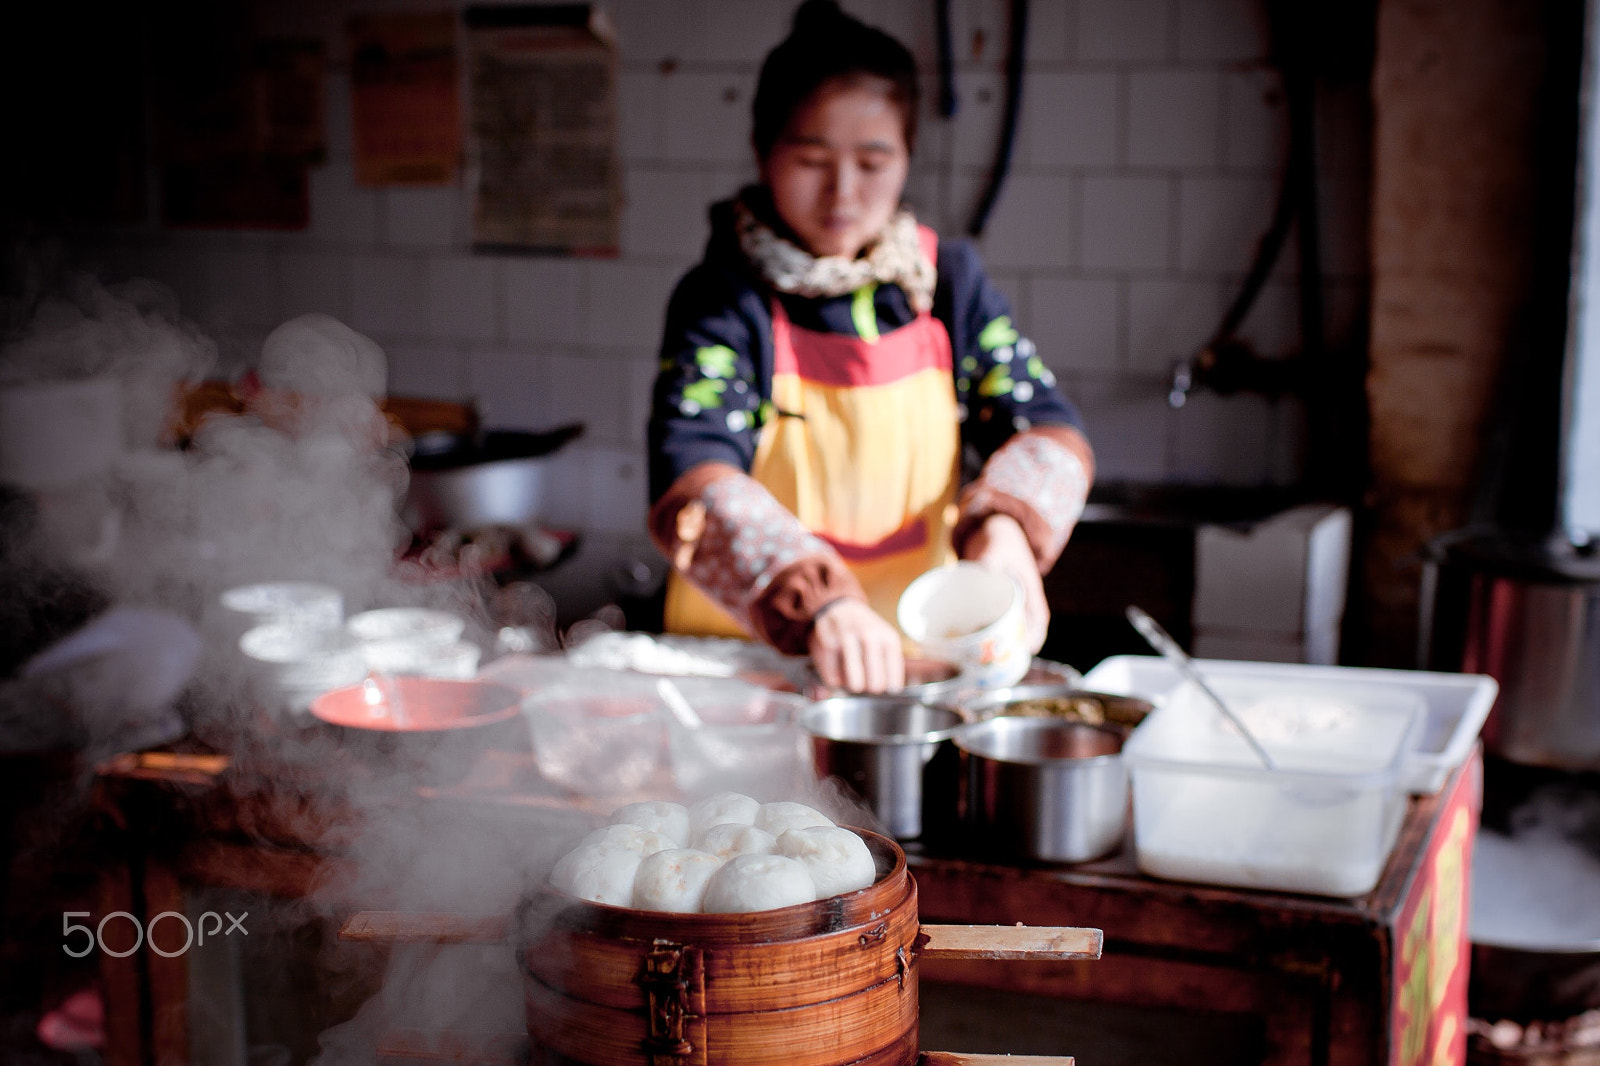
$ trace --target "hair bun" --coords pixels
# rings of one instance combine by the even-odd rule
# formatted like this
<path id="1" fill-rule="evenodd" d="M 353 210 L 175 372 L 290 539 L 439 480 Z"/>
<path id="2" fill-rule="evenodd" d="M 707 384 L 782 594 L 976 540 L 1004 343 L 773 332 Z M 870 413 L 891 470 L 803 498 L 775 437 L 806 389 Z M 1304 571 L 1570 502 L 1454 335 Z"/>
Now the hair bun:
<path id="1" fill-rule="evenodd" d="M 825 34 L 831 32 L 843 21 L 849 18 L 841 9 L 837 0 L 805 0 L 796 11 L 793 18 L 793 32 L 797 35 Z"/>

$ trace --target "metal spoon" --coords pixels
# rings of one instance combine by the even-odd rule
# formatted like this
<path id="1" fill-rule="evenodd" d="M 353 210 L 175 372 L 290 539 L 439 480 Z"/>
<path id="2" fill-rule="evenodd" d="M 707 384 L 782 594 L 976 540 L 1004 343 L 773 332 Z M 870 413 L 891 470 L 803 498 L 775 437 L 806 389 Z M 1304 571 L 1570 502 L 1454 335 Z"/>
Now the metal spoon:
<path id="1" fill-rule="evenodd" d="M 1276 770 L 1276 764 L 1270 755 L 1240 719 L 1206 682 L 1191 658 L 1171 636 L 1149 615 L 1138 607 L 1129 605 L 1125 613 L 1129 621 L 1147 642 L 1186 679 L 1195 685 L 1239 731 L 1268 770 Z"/>

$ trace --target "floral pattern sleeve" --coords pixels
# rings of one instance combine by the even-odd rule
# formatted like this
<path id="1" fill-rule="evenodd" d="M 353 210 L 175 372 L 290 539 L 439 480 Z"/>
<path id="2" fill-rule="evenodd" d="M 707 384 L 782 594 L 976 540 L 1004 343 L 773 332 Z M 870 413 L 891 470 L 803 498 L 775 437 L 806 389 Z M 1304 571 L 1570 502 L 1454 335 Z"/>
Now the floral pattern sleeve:
<path id="1" fill-rule="evenodd" d="M 751 632 L 786 654 L 804 654 L 816 614 L 825 606 L 841 598 L 865 599 L 865 592 L 834 549 L 810 532 L 755 480 L 731 467 L 708 462 L 683 475 L 653 507 L 649 519 L 652 540 L 685 577 Z"/>
<path id="2" fill-rule="evenodd" d="M 697 465 L 712 461 L 748 471 L 753 463 L 757 432 L 765 414 L 762 401 L 764 367 L 770 365 L 770 314 L 758 293 L 727 272 L 702 265 L 685 276 L 675 291 L 668 308 L 648 428 L 651 502 L 657 501 L 678 478 Z"/>
<path id="3" fill-rule="evenodd" d="M 962 492 L 954 538 L 958 554 L 967 536 L 989 515 L 1010 514 L 1023 527 L 1042 571 L 1054 564 L 1081 513 L 1093 475 L 1093 456 L 1075 407 L 1058 390 L 1055 378 L 1035 344 L 1015 324 L 1008 301 L 985 275 L 975 253 L 965 244 L 953 243 L 940 246 L 940 287 L 934 310 L 944 316 L 952 339 L 955 381 L 964 441 L 984 464 L 979 474 Z"/>

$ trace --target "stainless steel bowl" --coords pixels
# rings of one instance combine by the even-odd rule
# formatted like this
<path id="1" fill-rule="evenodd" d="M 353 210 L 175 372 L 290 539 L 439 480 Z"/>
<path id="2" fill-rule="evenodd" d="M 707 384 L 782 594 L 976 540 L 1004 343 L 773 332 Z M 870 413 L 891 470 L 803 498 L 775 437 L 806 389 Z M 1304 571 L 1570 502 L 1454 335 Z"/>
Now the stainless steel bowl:
<path id="1" fill-rule="evenodd" d="M 903 687 L 894 691 L 893 695 L 913 698 L 920 702 L 934 705 L 957 706 L 963 695 L 975 691 L 971 683 L 961 676 L 960 668 L 954 664 L 941 660 L 913 657 L 904 659 L 905 683 Z M 852 695 L 848 690 L 830 687 L 824 684 L 812 666 L 805 667 L 806 678 L 801 687 L 808 699 L 817 700 Z"/>
<path id="2" fill-rule="evenodd" d="M 1120 845 L 1127 827 L 1129 780 L 1121 753 L 1123 735 L 1118 730 L 1055 718 L 998 716 L 973 724 L 953 740 L 966 762 L 968 819 L 977 837 L 1012 855 L 1049 862 L 1081 862 L 1107 855 Z"/>
<path id="3" fill-rule="evenodd" d="M 899 840 L 922 837 L 925 825 L 934 822 L 953 824 L 959 771 L 955 752 L 948 742 L 966 720 L 959 711 L 901 695 L 831 697 L 815 704 L 800 717 L 801 727 L 810 735 L 817 774 L 838 777 L 868 804 L 890 834 Z"/>

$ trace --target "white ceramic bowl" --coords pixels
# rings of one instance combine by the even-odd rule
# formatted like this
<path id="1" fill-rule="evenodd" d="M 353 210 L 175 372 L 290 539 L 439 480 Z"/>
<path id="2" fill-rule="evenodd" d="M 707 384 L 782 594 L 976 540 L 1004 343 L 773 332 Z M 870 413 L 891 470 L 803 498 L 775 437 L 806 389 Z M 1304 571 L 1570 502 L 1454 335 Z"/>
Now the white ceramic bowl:
<path id="1" fill-rule="evenodd" d="M 351 634 L 364 644 L 414 648 L 419 647 L 449 645 L 459 640 L 465 628 L 465 619 L 445 611 L 425 608 L 396 607 L 365 611 L 352 616 L 346 624 Z"/>
<path id="2" fill-rule="evenodd" d="M 336 628 L 343 622 L 343 596 L 336 588 L 313 582 L 284 581 L 261 583 L 234 587 L 222 592 L 219 601 L 224 610 L 247 624 L 245 628 L 274 623 L 298 624 L 310 628 Z"/>
<path id="3" fill-rule="evenodd" d="M 914 580 L 903 592 L 897 606 L 897 619 L 903 633 L 918 644 L 928 656 L 957 664 L 961 669 L 961 677 L 972 687 L 986 690 L 1015 684 L 1029 671 L 1032 657 L 1027 637 L 1022 590 L 1011 577 L 975 563 L 960 562 L 928 571 Z"/>
<path id="4" fill-rule="evenodd" d="M 360 649 L 352 637 L 342 629 L 318 629 L 291 623 L 274 623 L 248 630 L 239 640 L 240 651 L 254 664 L 257 674 L 284 705 L 296 713 L 306 710 L 314 698 L 324 692 L 358 682 L 366 675 L 367 668 Z"/>
<path id="5" fill-rule="evenodd" d="M 396 642 L 376 642 L 363 645 L 362 651 L 368 669 L 379 674 L 402 675 L 464 680 L 474 677 L 482 650 L 475 644 L 463 640 L 441 645 L 425 644 L 419 645 Z"/>

